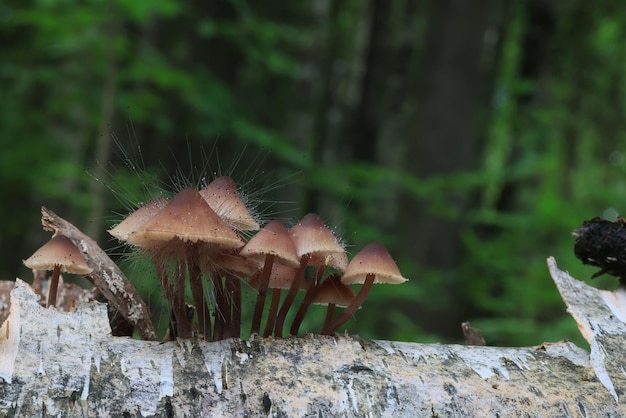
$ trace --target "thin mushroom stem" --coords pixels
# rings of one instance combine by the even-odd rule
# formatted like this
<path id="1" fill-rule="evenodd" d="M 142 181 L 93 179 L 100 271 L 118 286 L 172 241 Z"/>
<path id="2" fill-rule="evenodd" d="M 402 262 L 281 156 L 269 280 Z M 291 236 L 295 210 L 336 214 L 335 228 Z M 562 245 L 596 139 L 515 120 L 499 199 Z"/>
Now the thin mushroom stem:
<path id="1" fill-rule="evenodd" d="M 228 297 L 233 299 L 230 305 L 231 310 L 229 323 L 224 334 L 224 338 L 234 337 L 239 338 L 240 334 L 241 320 L 241 283 L 239 278 L 231 274 L 226 274 L 225 281 L 226 290 L 229 296 Z"/>
<path id="2" fill-rule="evenodd" d="M 322 334 L 327 335 L 333 335 L 336 330 L 353 316 L 365 300 L 371 289 L 376 275 L 371 273 L 366 276 L 365 282 L 358 293 L 349 305 L 339 317 L 324 326 Z"/>
<path id="3" fill-rule="evenodd" d="M 169 303 L 171 311 L 170 318 L 173 316 L 174 327 L 170 326 L 174 330 L 172 337 L 189 338 L 184 336 L 184 334 L 189 331 L 186 330 L 188 322 L 184 304 L 185 306 L 184 298 L 181 302 L 176 290 L 169 281 L 168 275 L 163 260 L 160 256 L 155 255 L 152 259 L 161 288 L 165 297 Z"/>
<path id="4" fill-rule="evenodd" d="M 304 272 L 307 266 L 310 257 L 309 253 L 301 256 L 300 266 L 295 275 L 286 297 L 277 316 L 274 331 L 274 337 L 281 338 L 285 319 L 288 312 L 295 299 L 297 293 L 304 281 Z"/>
<path id="5" fill-rule="evenodd" d="M 322 329 L 323 330 L 330 324 L 334 315 L 335 308 L 336 304 L 329 303 L 327 306 L 327 310 L 324 322 Z"/>
<path id="6" fill-rule="evenodd" d="M 155 256 L 153 258 L 153 262 L 158 280 L 163 292 L 171 307 L 173 307 L 173 290 L 171 285 L 169 281 L 167 273 L 162 261 L 159 257 Z"/>
<path id="7" fill-rule="evenodd" d="M 187 267 L 189 274 L 190 287 L 197 313 L 199 329 L 204 339 L 207 339 L 207 334 L 210 338 L 211 332 L 211 323 L 210 314 L 204 293 L 201 270 L 199 266 L 197 247 L 194 246 L 187 260 Z"/>
<path id="8" fill-rule="evenodd" d="M 158 280 L 166 299 L 170 306 L 170 331 L 172 338 L 176 338 L 179 334 L 179 323 L 177 319 L 176 307 L 177 303 L 173 287 L 170 283 L 167 272 L 162 259 L 160 256 L 154 255 L 153 258 L 153 262 Z M 175 326 L 171 326 L 173 322 Z"/>
<path id="9" fill-rule="evenodd" d="M 185 273 L 185 266 L 183 262 L 177 259 L 175 268 L 176 272 L 175 282 L 173 287 L 174 299 L 174 304 L 173 308 L 177 321 L 177 334 L 180 338 L 187 339 L 191 337 L 191 326 L 187 312 L 187 308 L 185 302 L 185 284 L 186 280 Z"/>
<path id="10" fill-rule="evenodd" d="M 254 310 L 251 329 L 251 334 L 259 333 L 262 316 L 270 278 L 272 268 L 274 263 L 275 255 L 271 254 L 266 254 L 264 267 L 261 274 L 259 281 L 258 293 Z"/>
<path id="11" fill-rule="evenodd" d="M 223 310 L 224 289 L 221 275 L 214 271 L 211 277 L 215 293 L 215 308 L 214 312 L 215 320 L 212 341 L 216 341 L 221 340 L 223 336 L 224 324 L 225 324 Z"/>
<path id="12" fill-rule="evenodd" d="M 308 287 L 301 305 L 295 316 L 290 329 L 290 334 L 296 336 L 298 335 L 299 329 L 301 324 L 304 319 L 315 294 L 316 290 L 319 286 L 322 280 L 322 278 L 325 268 L 324 264 L 317 267 L 315 276 L 312 282 L 309 287 Z"/>
<path id="13" fill-rule="evenodd" d="M 241 334 L 242 312 L 242 287 L 241 278 L 237 277 L 233 277 L 233 281 L 235 285 L 235 291 L 233 295 L 234 302 L 233 309 L 233 327 L 235 331 L 233 337 L 239 338 Z"/>
<path id="14" fill-rule="evenodd" d="M 220 281 L 222 281 L 222 299 L 220 303 L 222 316 L 222 332 L 219 339 L 224 339 L 228 337 L 230 332 L 229 327 L 230 329 L 232 318 L 231 314 L 232 308 L 232 297 L 229 290 L 228 283 L 228 278 L 226 275 L 223 280 L 220 276 Z"/>
<path id="15" fill-rule="evenodd" d="M 49 285 L 47 300 L 47 307 L 54 306 L 56 305 L 57 293 L 60 274 L 61 266 L 60 264 L 55 264 L 52 275 L 50 280 Z"/>
<path id="16" fill-rule="evenodd" d="M 263 333 L 263 337 L 265 338 L 270 336 L 273 330 L 276 318 L 277 313 L 279 308 L 279 304 L 281 295 L 281 289 L 275 287 L 272 291 L 272 298 L 265 328 Z"/>

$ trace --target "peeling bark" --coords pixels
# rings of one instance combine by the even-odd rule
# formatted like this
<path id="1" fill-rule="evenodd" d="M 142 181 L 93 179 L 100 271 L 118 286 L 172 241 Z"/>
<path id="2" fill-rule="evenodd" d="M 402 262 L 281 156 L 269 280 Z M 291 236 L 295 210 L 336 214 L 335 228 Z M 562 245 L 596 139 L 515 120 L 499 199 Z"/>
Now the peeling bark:
<path id="1" fill-rule="evenodd" d="M 19 279 L 11 295 L 10 315 L 0 329 L 0 415 L 5 416 L 260 416 L 392 416 L 397 417 L 436 416 L 515 416 L 523 412 L 530 416 L 626 416 L 626 405 L 621 401 L 626 385 L 624 358 L 626 329 L 623 323 L 626 291 L 603 292 L 577 281 L 558 269 L 554 260 L 550 258 L 549 266 L 555 282 L 591 347 L 591 354 L 566 341 L 534 347 L 511 348 L 371 341 L 349 336 L 332 337 L 313 335 L 302 338 L 255 338 L 249 341 L 232 339 L 216 342 L 190 340 L 162 343 L 111 337 L 105 305 L 94 302 L 80 304 L 74 312 L 67 313 L 41 307 L 31 288 Z"/>

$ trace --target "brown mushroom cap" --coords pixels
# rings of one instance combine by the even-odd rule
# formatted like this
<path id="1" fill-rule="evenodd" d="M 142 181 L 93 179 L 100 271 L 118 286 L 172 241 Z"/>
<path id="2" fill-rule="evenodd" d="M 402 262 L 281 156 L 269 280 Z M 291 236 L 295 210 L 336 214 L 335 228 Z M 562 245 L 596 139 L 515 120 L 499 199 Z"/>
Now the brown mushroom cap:
<path id="1" fill-rule="evenodd" d="M 343 246 L 331 231 L 317 215 L 313 213 L 309 213 L 303 217 L 300 221 L 289 230 L 289 234 L 294 242 L 298 256 L 310 255 L 308 265 L 330 265 L 340 270 L 344 270 L 346 266 L 343 263 L 347 264 L 347 258 L 342 257 L 340 254 L 345 252 Z"/>
<path id="2" fill-rule="evenodd" d="M 133 232 L 140 226 L 155 215 L 169 203 L 168 198 L 160 197 L 150 201 L 143 206 L 131 213 L 120 223 L 108 231 L 111 235 L 121 241 L 126 241 L 129 235 Z"/>
<path id="3" fill-rule="evenodd" d="M 341 277 L 337 275 L 333 275 L 323 282 L 316 290 L 311 303 L 324 305 L 333 304 L 340 307 L 347 307 L 355 297 L 355 295 L 351 288 L 341 282 Z"/>
<path id="4" fill-rule="evenodd" d="M 395 262 L 384 246 L 379 243 L 370 243 L 363 248 L 359 253 L 357 253 L 349 264 L 341 280 L 345 284 L 361 284 L 365 282 L 365 279 L 368 274 L 374 274 L 375 278 L 374 283 L 379 283 L 398 284 L 407 281 L 401 274 Z"/>
<path id="5" fill-rule="evenodd" d="M 40 248 L 30 257 L 22 262 L 29 268 L 35 270 L 53 270 L 56 265 L 61 265 L 60 271 L 64 273 L 75 274 L 88 274 L 92 272 L 92 268 L 88 266 L 87 262 L 81 253 L 71 240 L 65 236 L 61 235 L 56 235 L 49 241 Z"/>
<path id="6" fill-rule="evenodd" d="M 230 249 L 240 248 L 244 244 L 240 237 L 225 223 L 218 216 L 210 207 L 196 189 L 186 188 L 179 192 L 167 205 L 128 236 L 128 242 L 139 247 L 148 248 L 154 248 L 176 239 L 186 242 L 208 242 L 221 248 Z"/>
<path id="7" fill-rule="evenodd" d="M 345 251 L 340 252 L 330 253 L 325 257 L 324 264 L 328 266 L 332 267 L 339 271 L 344 272 L 349 264 L 347 255 Z"/>
<path id="8" fill-rule="evenodd" d="M 241 231 L 254 231 L 259 230 L 259 225 L 252 217 L 247 209 L 245 204 L 241 199 L 237 190 L 236 184 L 229 176 L 223 176 L 215 179 L 208 185 L 200 191 L 201 195 L 215 212 L 227 223 L 234 229 Z"/>
<path id="9" fill-rule="evenodd" d="M 279 263 L 293 267 L 298 267 L 300 263 L 294 244 L 285 226 L 279 220 L 273 220 L 263 228 L 241 249 L 240 254 L 245 257 L 260 260 L 264 259 L 265 255 L 274 255 Z"/>

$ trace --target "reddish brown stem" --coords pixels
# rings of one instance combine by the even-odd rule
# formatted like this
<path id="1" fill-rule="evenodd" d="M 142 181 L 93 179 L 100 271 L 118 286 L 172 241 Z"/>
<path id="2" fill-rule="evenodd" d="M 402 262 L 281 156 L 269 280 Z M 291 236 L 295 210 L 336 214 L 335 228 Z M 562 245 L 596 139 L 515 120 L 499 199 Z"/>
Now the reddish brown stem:
<path id="1" fill-rule="evenodd" d="M 267 337 L 270 336 L 273 330 L 277 313 L 279 306 L 280 299 L 281 293 L 281 289 L 275 288 L 272 291 L 272 298 L 270 308 L 268 314 L 266 325 L 263 333 L 263 337 Z"/>
<path id="2" fill-rule="evenodd" d="M 265 263 L 259 280 L 258 293 L 252 320 L 251 334 L 259 333 L 262 316 L 269 283 L 270 276 L 275 257 L 272 253 L 265 256 Z"/>
<path id="3" fill-rule="evenodd" d="M 239 278 L 232 275 L 228 274 L 225 279 L 226 290 L 229 296 L 228 297 L 231 301 L 231 307 L 230 322 L 227 326 L 224 335 L 225 338 L 234 337 L 239 338 L 241 325 L 241 283 Z"/>
<path id="4" fill-rule="evenodd" d="M 47 307 L 54 306 L 56 305 L 57 293 L 60 274 L 61 266 L 62 265 L 56 264 L 53 269 L 53 273 L 49 282 L 49 285 L 47 301 Z"/>
<path id="5" fill-rule="evenodd" d="M 176 323 L 176 318 L 174 314 L 175 310 L 174 307 L 175 303 L 174 298 L 174 292 L 169 280 L 167 272 L 163 262 L 161 258 L 154 254 L 153 258 L 153 262 L 158 280 L 161 288 L 165 297 L 169 304 L 170 312 L 170 333 L 173 339 L 177 336 L 178 331 L 176 326 L 172 327 L 172 322 Z"/>
<path id="6" fill-rule="evenodd" d="M 224 326 L 225 320 L 224 322 L 223 305 L 224 305 L 223 298 L 224 289 L 221 276 L 215 271 L 211 276 L 215 294 L 215 307 L 214 312 L 215 320 L 214 330 L 213 334 L 212 341 L 217 341 L 222 339 L 223 335 Z"/>
<path id="7" fill-rule="evenodd" d="M 223 281 L 221 277 L 220 280 L 222 283 L 222 298 L 220 303 L 222 316 L 222 333 L 219 339 L 223 339 L 228 337 L 230 332 L 229 329 L 231 327 L 232 315 L 231 317 L 232 307 L 232 298 L 230 293 L 228 289 L 228 279 L 226 276 Z"/>
<path id="8" fill-rule="evenodd" d="M 336 330 L 353 316 L 364 301 L 369 293 L 373 284 L 375 278 L 375 274 L 368 274 L 363 285 L 358 293 L 349 305 L 340 316 L 326 325 L 324 327 L 322 334 L 329 335 L 333 335 Z"/>
<path id="9" fill-rule="evenodd" d="M 278 338 L 282 338 L 283 325 L 288 312 L 295 299 L 297 292 L 302 286 L 304 282 L 304 272 L 309 261 L 310 255 L 306 254 L 301 257 L 300 266 L 294 277 L 294 279 L 290 287 L 286 297 L 277 316 L 274 331 L 274 336 Z"/>
<path id="10" fill-rule="evenodd" d="M 308 287 L 301 305 L 295 316 L 290 329 L 290 334 L 296 336 L 298 335 L 299 329 L 301 324 L 304 319 L 315 294 L 315 292 L 322 280 L 321 281 L 325 268 L 323 264 L 317 267 L 315 276 L 312 282 Z"/>
<path id="11" fill-rule="evenodd" d="M 211 321 L 210 314 L 204 293 L 201 271 L 199 267 L 197 249 L 195 249 L 188 259 L 187 266 L 189 274 L 190 285 L 191 291 L 196 309 L 196 313 L 198 318 L 199 331 L 201 332 L 203 339 L 207 339 L 207 335 L 210 339 L 211 331 Z"/>
<path id="12" fill-rule="evenodd" d="M 163 260 L 160 256 L 154 255 L 153 261 L 158 279 L 163 292 L 170 305 L 171 311 L 173 314 L 175 326 L 171 328 L 175 330 L 173 337 L 189 338 L 191 332 L 184 302 L 184 280 L 183 283 L 183 292 L 181 296 L 180 291 L 180 283 L 179 278 L 182 270 L 177 262 L 176 271 L 176 286 L 171 285 Z"/>
<path id="13" fill-rule="evenodd" d="M 177 323 L 177 333 L 178 337 L 185 339 L 191 338 L 191 324 L 187 312 L 187 308 L 185 302 L 185 284 L 186 280 L 185 273 L 185 264 L 181 261 L 176 261 L 176 273 L 175 282 L 173 287 L 174 291 L 174 305 L 173 307 Z"/>
<path id="14" fill-rule="evenodd" d="M 322 329 L 323 331 L 331 322 L 334 314 L 335 308 L 335 304 L 328 304 L 327 307 L 327 311 Z"/>

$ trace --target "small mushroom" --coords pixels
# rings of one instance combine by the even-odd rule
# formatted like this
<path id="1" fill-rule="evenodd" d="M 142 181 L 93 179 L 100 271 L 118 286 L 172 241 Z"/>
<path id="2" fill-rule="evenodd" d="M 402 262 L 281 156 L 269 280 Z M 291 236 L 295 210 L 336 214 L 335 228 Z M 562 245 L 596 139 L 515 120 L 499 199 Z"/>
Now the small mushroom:
<path id="1" fill-rule="evenodd" d="M 274 220 L 269 223 L 262 229 L 241 249 L 240 254 L 245 257 L 250 258 L 257 258 L 261 257 L 265 260 L 258 284 L 258 290 L 259 290 L 252 320 L 251 333 L 259 333 L 261 320 L 270 278 L 270 273 L 275 260 L 281 264 L 293 267 L 298 267 L 300 263 L 296 251 L 294 244 L 285 226 L 279 220 Z"/>
<path id="2" fill-rule="evenodd" d="M 211 208 L 228 224 L 234 229 L 240 231 L 255 231 L 259 230 L 259 225 L 253 218 L 246 207 L 245 203 L 241 199 L 237 190 L 236 184 L 229 176 L 222 176 L 215 179 L 200 191 L 201 196 L 205 199 Z"/>
<path id="3" fill-rule="evenodd" d="M 133 232 L 128 235 L 128 242 L 134 245 L 145 249 L 152 254 L 162 288 L 171 303 L 177 320 L 178 334 L 181 338 L 189 338 L 191 334 L 191 325 L 188 320 L 184 301 L 185 281 L 185 267 L 188 269 L 192 295 L 196 306 L 200 329 L 206 339 L 210 339 L 210 317 L 205 299 L 201 276 L 200 258 L 214 256 L 218 251 L 241 248 L 244 243 L 241 239 L 211 208 L 196 189 L 187 188 L 182 190 L 164 207 L 151 218 L 142 224 Z M 164 265 L 163 256 L 172 257 L 176 262 L 174 287 L 170 285 Z M 222 291 L 221 278 L 212 277 L 216 292 Z"/>
<path id="4" fill-rule="evenodd" d="M 355 295 L 351 288 L 341 282 L 341 276 L 338 274 L 333 274 L 326 279 L 321 285 L 317 287 L 312 298 L 311 304 L 322 305 L 327 305 L 327 311 L 324 323 L 322 329 L 332 321 L 335 307 L 341 307 L 346 308 L 354 300 Z"/>
<path id="5" fill-rule="evenodd" d="M 277 318 L 274 335 L 278 337 L 282 336 L 283 324 L 288 311 L 296 296 L 296 291 L 304 281 L 304 272 L 307 265 L 318 266 L 314 279 L 308 287 L 302 303 L 295 316 L 289 332 L 293 335 L 297 335 L 299 327 L 310 305 L 312 294 L 321 281 L 324 272 L 324 268 L 327 264 L 341 271 L 345 270 L 347 263 L 344 247 L 332 232 L 316 214 L 310 213 L 302 218 L 300 222 L 292 227 L 289 232 L 296 247 L 297 252 L 301 259 L 301 267 L 294 280 L 294 284 L 282 305 Z"/>
<path id="6" fill-rule="evenodd" d="M 363 285 L 354 299 L 341 315 L 326 325 L 323 330 L 323 334 L 331 335 L 342 325 L 353 316 L 364 301 L 374 283 L 379 283 L 398 284 L 407 281 L 401 274 L 395 262 L 384 246 L 379 243 L 370 243 L 363 248 L 352 260 L 349 264 L 341 280 L 341 282 L 347 285 L 356 284 L 363 284 Z"/>
<path id="7" fill-rule="evenodd" d="M 62 235 L 56 235 L 40 248 L 30 257 L 22 262 L 29 268 L 35 270 L 52 270 L 53 272 L 49 285 L 47 301 L 47 306 L 55 306 L 60 273 L 79 274 L 84 275 L 92 272 L 92 268 L 88 266 L 86 260 L 70 239 Z"/>
<path id="8" fill-rule="evenodd" d="M 169 203 L 168 198 L 160 197 L 150 201 L 143 206 L 128 215 L 124 220 L 114 227 L 108 230 L 109 234 L 121 241 L 127 241 L 130 234 L 136 230 L 144 223 L 153 217 Z"/>

